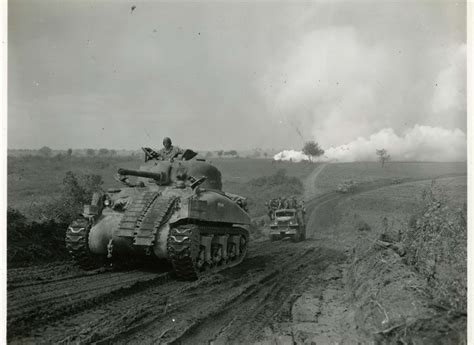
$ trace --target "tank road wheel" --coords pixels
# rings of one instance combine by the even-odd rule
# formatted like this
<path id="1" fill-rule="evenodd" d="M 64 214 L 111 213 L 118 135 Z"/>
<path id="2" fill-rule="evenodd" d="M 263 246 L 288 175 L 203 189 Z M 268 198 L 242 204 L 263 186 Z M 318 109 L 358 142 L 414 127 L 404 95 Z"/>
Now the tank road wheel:
<path id="1" fill-rule="evenodd" d="M 188 280 L 196 280 L 199 275 L 198 263 L 200 252 L 199 229 L 198 226 L 192 224 L 188 224 L 171 228 L 168 238 L 167 247 L 169 257 L 174 269 L 174 271 L 179 279 Z"/>
<path id="2" fill-rule="evenodd" d="M 178 226 L 170 229 L 167 245 L 169 259 L 173 265 L 174 271 L 179 279 L 188 280 L 194 280 L 198 278 L 202 272 L 219 270 L 234 266 L 238 264 L 245 258 L 248 248 L 248 239 L 249 235 L 247 229 L 210 227 L 189 224 Z M 232 231 L 232 236 L 228 233 Z"/>
<path id="3" fill-rule="evenodd" d="M 89 246 L 89 237 L 91 226 L 91 222 L 85 218 L 80 218 L 73 221 L 66 231 L 66 236 L 65 240 L 66 244 L 66 248 L 71 256 L 80 267 L 84 269 L 93 269 L 102 265 L 102 260 L 91 252 Z"/>
<path id="4" fill-rule="evenodd" d="M 270 241 L 272 241 L 273 242 L 278 240 L 279 238 L 279 236 L 277 235 L 271 235 L 270 237 Z"/>

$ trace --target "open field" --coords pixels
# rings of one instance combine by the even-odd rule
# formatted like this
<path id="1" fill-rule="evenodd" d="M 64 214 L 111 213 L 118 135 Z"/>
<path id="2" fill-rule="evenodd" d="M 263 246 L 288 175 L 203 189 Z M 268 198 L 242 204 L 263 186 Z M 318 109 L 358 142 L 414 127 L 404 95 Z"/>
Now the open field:
<path id="1" fill-rule="evenodd" d="M 388 180 L 397 179 L 401 180 L 408 179 L 424 179 L 435 178 L 440 176 L 456 174 L 463 175 L 467 174 L 467 162 L 444 163 L 432 162 L 389 162 L 382 168 L 379 162 L 355 162 L 353 163 L 331 163 L 321 172 L 316 183 L 316 187 L 320 193 L 328 192 L 334 190 L 336 185 L 342 181 L 349 180 L 362 184 L 366 183 L 370 183 L 381 180 Z"/>
<path id="2" fill-rule="evenodd" d="M 137 269 L 129 271 L 99 270 L 86 272 L 79 270 L 66 261 L 8 270 L 8 340 L 12 343 L 36 342 L 109 343 L 142 343 L 222 344 L 226 343 L 281 344 L 377 343 L 456 344 L 465 341 L 466 314 L 463 294 L 466 290 L 465 252 L 458 250 L 447 272 L 443 255 L 429 267 L 434 270 L 428 272 L 415 259 L 405 236 L 414 231 L 412 219 L 425 221 L 425 207 L 430 205 L 426 196 L 432 191 L 444 215 L 462 215 L 465 210 L 467 187 L 465 164 L 425 163 L 390 163 L 392 169 L 385 171 L 376 164 L 367 163 L 318 165 L 278 164 L 278 168 L 269 161 L 234 160 L 214 161 L 222 171 L 225 188 L 258 200 L 262 191 L 252 184 L 259 177 L 272 175 L 280 166 L 285 168 L 288 175 L 301 179 L 307 201 L 307 229 L 309 240 L 301 243 L 258 241 L 251 244 L 248 258 L 239 266 L 206 276 L 194 282 L 178 282 L 164 269 Z M 340 179 L 354 179 L 364 186 L 351 193 L 334 193 Z M 422 227 L 442 239 L 450 233 L 444 232 L 436 233 L 438 224 L 443 229 L 446 224 L 440 220 Z M 428 253 L 438 253 L 437 241 L 426 241 L 424 247 Z M 458 235 L 461 246 L 465 241 L 466 229 L 461 221 Z M 431 178 L 444 175 L 433 186 Z"/>

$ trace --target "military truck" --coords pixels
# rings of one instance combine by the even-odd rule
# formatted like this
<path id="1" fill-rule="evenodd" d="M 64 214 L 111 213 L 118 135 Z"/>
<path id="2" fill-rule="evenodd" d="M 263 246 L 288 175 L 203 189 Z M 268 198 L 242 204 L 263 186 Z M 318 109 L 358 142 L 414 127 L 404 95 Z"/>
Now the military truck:
<path id="1" fill-rule="evenodd" d="M 304 208 L 299 207 L 297 208 L 293 208 L 281 209 L 275 210 L 274 214 L 274 218 L 270 224 L 270 231 L 269 233 L 271 242 L 288 237 L 294 242 L 302 241 L 306 239 L 306 234 L 305 213 Z"/>

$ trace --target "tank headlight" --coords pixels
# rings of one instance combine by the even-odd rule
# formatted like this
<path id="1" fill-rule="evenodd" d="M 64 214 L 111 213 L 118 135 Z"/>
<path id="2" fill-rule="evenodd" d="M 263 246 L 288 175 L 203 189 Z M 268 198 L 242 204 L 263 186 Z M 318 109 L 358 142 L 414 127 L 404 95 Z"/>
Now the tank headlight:
<path id="1" fill-rule="evenodd" d="M 104 202 L 104 206 L 110 206 L 111 204 L 111 200 L 109 199 L 105 199 Z"/>

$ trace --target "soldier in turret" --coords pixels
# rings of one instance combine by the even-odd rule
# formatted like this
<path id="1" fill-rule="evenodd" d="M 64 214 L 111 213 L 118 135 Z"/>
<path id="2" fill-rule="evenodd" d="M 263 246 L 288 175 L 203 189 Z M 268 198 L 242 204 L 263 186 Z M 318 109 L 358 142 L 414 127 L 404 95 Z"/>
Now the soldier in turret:
<path id="1" fill-rule="evenodd" d="M 163 140 L 163 148 L 160 150 L 158 152 L 163 159 L 166 160 L 170 160 L 174 159 L 177 155 L 184 153 L 184 150 L 176 146 L 173 146 L 172 143 L 171 139 L 169 137 L 165 137 Z"/>

